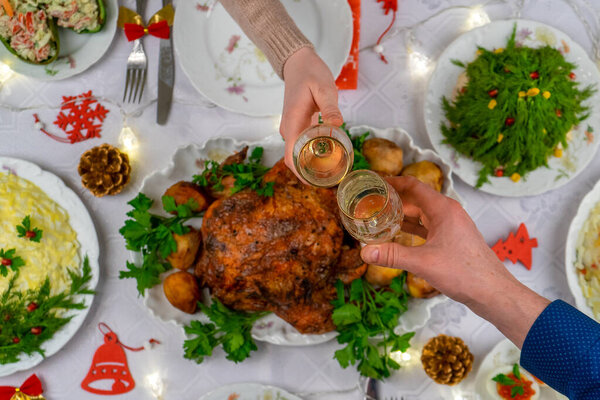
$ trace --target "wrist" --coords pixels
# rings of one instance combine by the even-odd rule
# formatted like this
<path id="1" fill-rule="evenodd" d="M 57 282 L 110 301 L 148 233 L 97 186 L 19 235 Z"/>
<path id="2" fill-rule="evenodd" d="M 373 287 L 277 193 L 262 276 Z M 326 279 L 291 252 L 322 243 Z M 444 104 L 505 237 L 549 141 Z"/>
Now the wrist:
<path id="1" fill-rule="evenodd" d="M 283 80 L 285 81 L 287 76 L 293 76 L 293 74 L 288 74 L 287 71 L 294 68 L 294 66 L 298 64 L 302 64 L 306 59 L 316 54 L 311 44 L 304 45 L 306 46 L 301 47 L 290 55 L 286 60 L 283 66 Z"/>

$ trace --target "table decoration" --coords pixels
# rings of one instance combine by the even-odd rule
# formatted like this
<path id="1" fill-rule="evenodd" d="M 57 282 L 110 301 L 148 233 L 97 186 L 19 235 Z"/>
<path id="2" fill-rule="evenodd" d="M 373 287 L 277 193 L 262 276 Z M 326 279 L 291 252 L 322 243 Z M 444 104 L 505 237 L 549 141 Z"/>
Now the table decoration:
<path id="1" fill-rule="evenodd" d="M 98 242 L 90 217 L 80 199 L 54 175 L 43 171 L 33 164 L 20 160 L 0 156 L 0 165 L 5 172 L 0 172 L 0 185 L 2 189 L 0 199 L 0 213 L 3 226 L 0 239 L 7 247 L 3 250 L 0 278 L 0 314 L 4 317 L 0 334 L 0 377 L 24 369 L 31 368 L 61 349 L 82 324 L 93 298 L 93 291 L 98 279 Z M 13 197 L 28 200 L 15 203 Z"/>
<path id="2" fill-rule="evenodd" d="M 123 29 L 129 42 L 141 38 L 147 34 L 154 36 L 161 39 L 170 39 L 170 28 L 173 24 L 175 11 L 170 3 L 158 11 L 150 18 L 147 25 L 144 25 L 142 17 L 134 11 L 122 5 L 119 9 L 118 26 Z"/>
<path id="3" fill-rule="evenodd" d="M 454 385 L 460 382 L 467 377 L 472 368 L 474 358 L 467 345 L 459 337 L 452 337 L 445 335 L 438 335 L 437 337 L 431 338 L 423 348 L 421 357 L 421 361 L 424 369 L 428 376 L 437 383 L 448 385 Z"/>
<path id="4" fill-rule="evenodd" d="M 492 248 L 500 260 L 500 261 L 504 261 L 508 258 L 514 265 L 518 260 L 529 270 L 531 270 L 532 262 L 532 249 L 538 247 L 538 241 L 534 238 L 530 238 L 525 224 L 521 223 L 517 231 L 516 235 L 511 232 L 505 241 L 499 240 Z"/>
<path id="5" fill-rule="evenodd" d="M 31 11 L 26 19 L 23 14 L 15 11 L 16 24 L 23 24 L 29 20 L 37 26 L 48 26 L 49 32 L 53 32 L 55 48 L 44 52 L 37 52 L 41 61 L 45 60 L 44 65 L 39 65 L 39 61 L 29 59 L 25 60 L 14 55 L 14 50 L 0 45 L 0 61 L 7 64 L 15 72 L 42 80 L 57 80 L 64 79 L 82 72 L 97 62 L 108 49 L 116 31 L 117 9 L 117 0 L 93 0 L 97 3 L 96 12 L 98 22 L 94 24 L 94 19 L 78 8 L 77 3 L 70 4 L 68 9 L 52 3 L 41 1 L 30 2 L 29 4 L 40 5 L 40 9 L 35 14 Z M 19 34 L 10 38 L 5 38 L 5 42 L 12 41 L 16 43 L 31 41 L 26 30 L 22 30 Z M 23 21 L 18 20 L 20 14 Z M 31 61 L 37 62 L 32 65 Z"/>
<path id="6" fill-rule="evenodd" d="M 353 24 L 353 37 L 349 56 L 339 75 L 336 80 L 336 85 L 339 90 L 349 90 L 356 89 L 358 84 L 359 51 L 360 34 L 361 0 L 348 0 L 352 12 Z"/>
<path id="7" fill-rule="evenodd" d="M 434 147 L 446 161 L 454 163 L 456 173 L 467 183 L 487 192 L 503 196 L 528 196 L 538 194 L 562 186 L 582 171 L 593 158 L 598 146 L 597 142 L 590 143 L 585 133 L 587 124 L 592 127 L 600 124 L 600 93 L 596 92 L 582 105 L 589 108 L 589 119 L 572 130 L 560 147 L 556 145 L 556 138 L 552 138 L 552 133 L 544 133 L 545 121 L 537 121 L 532 113 L 531 128 L 535 130 L 539 143 L 528 147 L 540 150 L 543 142 L 554 149 L 548 160 L 548 168 L 540 168 L 528 173 L 526 178 L 522 179 L 520 168 L 531 167 L 543 163 L 548 153 L 526 155 L 518 164 L 523 166 L 505 165 L 486 183 L 481 174 L 488 174 L 490 167 L 486 165 L 483 171 L 481 164 L 458 154 L 462 149 L 456 149 L 444 144 L 450 131 L 444 131 L 446 120 L 442 98 L 451 98 L 456 86 L 464 86 L 457 82 L 462 70 L 454 64 L 453 60 L 469 60 L 477 57 L 477 48 L 500 49 L 505 47 L 507 38 L 516 30 L 521 46 L 544 47 L 550 43 L 562 53 L 567 61 L 577 64 L 576 79 L 585 87 L 600 84 L 600 72 L 580 46 L 563 33 L 547 25 L 532 21 L 516 20 L 495 22 L 468 32 L 457 39 L 443 52 L 428 86 L 425 110 L 427 131 Z M 485 87 L 487 101 L 478 112 L 490 114 L 496 130 L 500 124 L 504 126 L 504 133 L 496 135 L 477 149 L 482 155 L 499 151 L 510 151 L 502 145 L 508 140 L 514 141 L 514 136 L 507 139 L 524 120 L 504 115 L 504 106 L 496 108 L 499 100 L 491 95 L 509 97 L 515 108 L 532 111 L 531 106 L 552 107 L 551 119 L 559 124 L 576 122 L 564 120 L 563 110 L 556 113 L 552 96 L 558 95 L 536 87 L 538 80 L 534 77 L 545 68 L 551 68 L 544 60 L 539 66 L 540 71 L 528 71 L 515 70 L 515 74 L 507 73 L 507 79 L 518 79 L 528 83 L 514 93 L 495 94 L 496 87 L 487 87 L 484 81 L 479 83 Z M 483 130 L 481 134 L 464 143 L 487 139 L 484 133 L 493 131 Z M 505 54 L 499 50 L 497 54 L 482 50 L 482 57 L 487 53 L 491 58 Z M 569 75 L 564 81 L 569 85 L 572 79 Z M 561 125 L 560 133 L 566 134 Z M 547 51 L 557 52 L 546 47 Z M 550 125 L 547 132 L 554 128 Z"/>
<path id="8" fill-rule="evenodd" d="M 104 395 L 115 395 L 127 393 L 135 388 L 135 382 L 129 369 L 125 349 L 134 352 L 142 351 L 148 347 L 144 346 L 135 348 L 126 345 L 119 341 L 117 334 L 106 324 L 102 322 L 98 324 L 98 328 L 103 335 L 104 343 L 95 352 L 90 369 L 81 384 L 82 389 L 93 394 Z M 161 343 L 154 339 L 149 339 L 149 345 Z"/>
<path id="9" fill-rule="evenodd" d="M 95 196 L 100 197 L 107 195 L 115 195 L 121 192 L 128 183 L 130 179 L 131 169 L 128 155 L 122 152 L 118 149 L 108 144 L 104 144 L 86 151 L 81 157 L 78 168 L 78 172 L 81 177 L 83 186 L 92 192 Z"/>
<path id="10" fill-rule="evenodd" d="M 228 110 L 252 116 L 271 116 L 280 115 L 283 104 L 284 86 L 283 82 L 275 73 L 262 52 L 249 40 L 220 3 L 216 3 L 209 16 L 205 11 L 198 9 L 196 1 L 188 1 L 179 3 L 173 28 L 173 38 L 177 61 L 195 88 L 213 102 Z M 299 28 L 314 45 L 316 51 L 332 71 L 333 76 L 337 77 L 348 58 L 352 42 L 353 19 L 348 0 L 317 1 L 313 0 L 302 1 L 284 0 L 283 5 Z"/>
<path id="11" fill-rule="evenodd" d="M 20 387 L 4 386 L 0 386 L 0 400 L 44 400 L 42 383 L 36 374 L 32 374 Z"/>

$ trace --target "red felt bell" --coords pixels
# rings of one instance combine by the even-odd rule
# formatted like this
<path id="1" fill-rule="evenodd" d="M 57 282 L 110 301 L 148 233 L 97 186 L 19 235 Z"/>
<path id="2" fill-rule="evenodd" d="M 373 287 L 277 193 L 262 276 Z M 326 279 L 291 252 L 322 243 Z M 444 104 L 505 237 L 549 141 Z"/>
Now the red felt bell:
<path id="1" fill-rule="evenodd" d="M 135 383 L 129 369 L 125 352 L 115 333 L 111 331 L 104 334 L 104 344 L 99 347 L 94 355 L 92 364 L 87 375 L 81 384 L 82 389 L 95 394 L 106 395 L 113 395 L 122 394 L 130 391 L 135 387 Z"/>

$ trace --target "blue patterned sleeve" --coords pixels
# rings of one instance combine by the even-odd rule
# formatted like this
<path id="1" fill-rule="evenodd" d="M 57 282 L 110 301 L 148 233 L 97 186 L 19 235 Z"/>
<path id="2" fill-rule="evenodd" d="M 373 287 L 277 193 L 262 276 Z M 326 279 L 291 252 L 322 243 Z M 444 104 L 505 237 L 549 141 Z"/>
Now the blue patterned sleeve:
<path id="1" fill-rule="evenodd" d="M 585 315 L 563 301 L 557 300 L 550 304 L 540 315 L 534 323 L 527 336 L 523 345 L 521 356 L 521 366 L 552 387 L 567 396 L 572 400 L 600 400 L 600 324 Z"/>

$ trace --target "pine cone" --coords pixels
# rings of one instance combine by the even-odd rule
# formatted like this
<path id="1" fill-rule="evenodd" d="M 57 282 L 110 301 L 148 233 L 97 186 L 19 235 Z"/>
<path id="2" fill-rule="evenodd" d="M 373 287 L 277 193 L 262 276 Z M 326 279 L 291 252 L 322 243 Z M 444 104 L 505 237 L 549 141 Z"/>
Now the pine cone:
<path id="1" fill-rule="evenodd" d="M 467 345 L 459 338 L 440 335 L 429 340 L 423 349 L 421 359 L 425 371 L 436 383 L 450 385 L 455 385 L 464 379 L 471 370 L 474 358 Z"/>
<path id="2" fill-rule="evenodd" d="M 100 197 L 107 195 L 114 195 L 122 191 L 122 190 L 129 181 L 131 169 L 127 154 L 123 153 L 118 149 L 108 144 L 103 144 L 87 151 L 81 156 L 78 171 L 82 179 L 82 185 L 91 191 L 95 196 Z"/>

